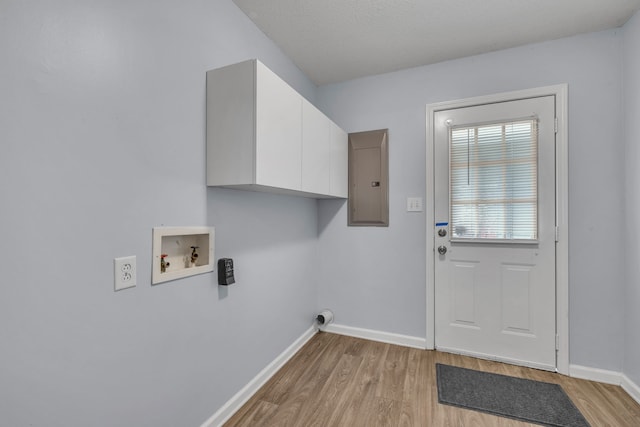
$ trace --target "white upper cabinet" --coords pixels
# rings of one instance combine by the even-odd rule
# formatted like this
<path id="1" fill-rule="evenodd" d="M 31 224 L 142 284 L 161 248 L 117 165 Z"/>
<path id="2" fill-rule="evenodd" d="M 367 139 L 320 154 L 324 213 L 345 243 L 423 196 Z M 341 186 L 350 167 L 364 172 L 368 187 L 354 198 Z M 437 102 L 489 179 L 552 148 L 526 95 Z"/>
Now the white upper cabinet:
<path id="1" fill-rule="evenodd" d="M 346 160 L 348 144 L 346 134 L 329 119 L 275 74 L 257 60 L 250 60 L 207 72 L 207 185 L 241 189 L 301 195 L 315 198 L 347 197 L 347 164 Z"/>
<path id="2" fill-rule="evenodd" d="M 348 148 L 348 137 L 347 133 L 332 122 L 331 126 L 330 159 L 331 157 L 330 170 L 330 189 L 329 194 L 335 197 L 344 198 L 348 198 Z"/>
<path id="3" fill-rule="evenodd" d="M 302 190 L 313 193 L 324 194 L 330 194 L 330 173 L 331 139 L 331 121 L 314 106 L 306 100 L 303 100 L 303 111 L 302 156 Z"/>
<path id="4" fill-rule="evenodd" d="M 300 141 L 302 130 L 302 97 L 282 80 L 268 69 L 261 62 L 256 62 L 257 69 L 256 78 L 256 96 L 255 155 L 256 183 L 272 187 L 296 190 L 301 190 L 301 169 L 302 149 Z"/>

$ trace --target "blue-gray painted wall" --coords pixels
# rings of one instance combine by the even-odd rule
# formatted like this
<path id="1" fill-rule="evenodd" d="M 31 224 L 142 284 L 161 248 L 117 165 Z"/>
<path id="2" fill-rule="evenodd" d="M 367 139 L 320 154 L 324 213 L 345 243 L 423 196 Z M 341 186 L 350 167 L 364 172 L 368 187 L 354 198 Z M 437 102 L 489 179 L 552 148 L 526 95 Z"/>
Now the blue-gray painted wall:
<path id="1" fill-rule="evenodd" d="M 5 263 L 0 281 L 0 424 L 14 426 L 199 426 L 308 328 L 314 311 L 330 306 L 340 324 L 425 337 L 425 214 L 405 213 L 406 197 L 425 195 L 425 112 L 428 103 L 561 83 L 569 83 L 570 157 L 570 323 L 572 364 L 623 372 L 640 385 L 640 339 L 637 334 L 640 273 L 638 266 L 638 149 L 633 127 L 640 112 L 639 71 L 640 22 L 637 15 L 622 29 L 594 33 L 317 88 L 230 0 L 141 1 L 121 2 L 66 0 L 0 1 L 0 259 Z M 255 57 L 260 59 L 347 131 L 390 128 L 390 228 L 346 228 L 346 203 L 205 187 L 205 70 Z M 238 283 L 221 289 L 211 273 L 151 287 L 151 229 L 161 225 L 215 225 L 217 257 L 234 257 Z M 113 293 L 113 257 L 137 255 L 138 287 Z"/>

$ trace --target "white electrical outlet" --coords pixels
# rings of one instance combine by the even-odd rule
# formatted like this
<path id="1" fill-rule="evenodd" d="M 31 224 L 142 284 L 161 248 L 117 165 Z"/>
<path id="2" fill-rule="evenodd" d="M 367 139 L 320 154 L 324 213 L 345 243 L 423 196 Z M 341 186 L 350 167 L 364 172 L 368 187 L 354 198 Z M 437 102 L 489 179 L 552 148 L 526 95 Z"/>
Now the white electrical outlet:
<path id="1" fill-rule="evenodd" d="M 136 286 L 136 256 L 130 256 L 128 257 L 114 258 L 114 290 L 116 291 Z"/>

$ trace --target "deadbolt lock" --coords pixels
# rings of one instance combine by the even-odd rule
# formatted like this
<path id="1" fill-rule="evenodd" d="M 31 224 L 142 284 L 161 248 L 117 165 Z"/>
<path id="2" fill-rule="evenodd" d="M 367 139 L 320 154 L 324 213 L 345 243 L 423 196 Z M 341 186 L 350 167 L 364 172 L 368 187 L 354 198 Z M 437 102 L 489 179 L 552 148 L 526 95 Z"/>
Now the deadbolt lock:
<path id="1" fill-rule="evenodd" d="M 447 230 L 444 228 L 440 228 L 437 233 L 439 237 L 445 237 L 447 233 Z"/>

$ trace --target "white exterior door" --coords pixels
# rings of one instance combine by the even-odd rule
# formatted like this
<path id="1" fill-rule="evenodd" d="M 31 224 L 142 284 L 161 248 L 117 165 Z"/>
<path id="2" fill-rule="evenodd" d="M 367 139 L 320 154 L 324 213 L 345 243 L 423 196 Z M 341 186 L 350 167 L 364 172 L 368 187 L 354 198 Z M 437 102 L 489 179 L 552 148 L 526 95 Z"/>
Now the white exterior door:
<path id="1" fill-rule="evenodd" d="M 434 234 L 435 316 L 435 347 L 440 350 L 502 361 L 549 370 L 556 370 L 556 252 L 555 96 L 540 97 L 439 111 L 434 113 L 434 152 L 435 230 Z M 526 134 L 530 130 L 533 147 L 525 148 Z"/>

